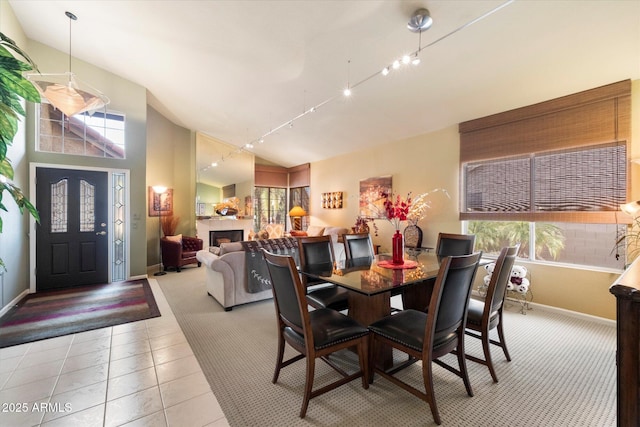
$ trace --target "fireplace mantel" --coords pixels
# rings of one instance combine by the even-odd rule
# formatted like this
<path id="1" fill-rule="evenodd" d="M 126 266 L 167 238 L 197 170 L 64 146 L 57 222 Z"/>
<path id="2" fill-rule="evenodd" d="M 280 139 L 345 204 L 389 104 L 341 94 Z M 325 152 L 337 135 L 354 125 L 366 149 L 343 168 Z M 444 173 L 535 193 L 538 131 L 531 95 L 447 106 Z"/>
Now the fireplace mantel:
<path id="1" fill-rule="evenodd" d="M 220 217 L 214 217 L 207 219 L 197 219 L 197 236 L 202 239 L 205 247 L 204 249 L 208 249 L 209 245 L 209 241 L 210 231 L 240 230 L 244 230 L 244 239 L 247 240 L 250 233 L 253 229 L 253 219 L 235 219 Z"/>

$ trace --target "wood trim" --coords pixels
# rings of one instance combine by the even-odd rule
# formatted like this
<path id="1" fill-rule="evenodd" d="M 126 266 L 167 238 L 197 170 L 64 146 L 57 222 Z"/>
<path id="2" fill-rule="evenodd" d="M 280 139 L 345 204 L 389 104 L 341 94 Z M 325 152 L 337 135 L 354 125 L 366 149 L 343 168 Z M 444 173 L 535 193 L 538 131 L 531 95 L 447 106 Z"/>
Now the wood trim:
<path id="1" fill-rule="evenodd" d="M 286 168 L 278 166 L 263 165 L 257 164 L 254 167 L 254 178 L 255 186 L 262 187 L 271 187 L 288 188 L 288 173 Z"/>
<path id="2" fill-rule="evenodd" d="M 631 81 L 630 79 L 569 95 L 551 100 L 481 118 L 459 123 L 459 132 L 464 133 L 471 132 L 494 126 L 498 126 L 513 122 L 574 108 L 576 105 L 587 104 L 631 95 Z"/>

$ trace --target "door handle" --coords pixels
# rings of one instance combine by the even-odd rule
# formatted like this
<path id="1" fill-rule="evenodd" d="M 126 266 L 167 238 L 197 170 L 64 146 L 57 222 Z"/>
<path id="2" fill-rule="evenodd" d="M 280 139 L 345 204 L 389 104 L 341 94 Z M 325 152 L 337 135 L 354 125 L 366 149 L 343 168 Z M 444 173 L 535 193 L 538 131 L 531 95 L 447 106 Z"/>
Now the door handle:
<path id="1" fill-rule="evenodd" d="M 96 235 L 106 235 L 107 233 L 106 231 L 102 231 L 100 232 L 96 232 Z"/>

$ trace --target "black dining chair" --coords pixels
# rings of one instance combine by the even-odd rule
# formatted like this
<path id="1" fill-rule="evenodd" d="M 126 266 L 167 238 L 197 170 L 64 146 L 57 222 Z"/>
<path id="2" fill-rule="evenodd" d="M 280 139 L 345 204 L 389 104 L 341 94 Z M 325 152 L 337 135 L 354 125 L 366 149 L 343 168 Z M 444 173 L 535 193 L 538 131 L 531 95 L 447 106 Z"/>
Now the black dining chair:
<path id="1" fill-rule="evenodd" d="M 369 353 L 371 370 L 425 401 L 429 404 L 434 420 L 437 424 L 441 424 L 434 393 L 432 366 L 434 362 L 462 378 L 468 395 L 473 396 L 472 388 L 469 380 L 464 349 L 465 326 L 472 285 L 482 252 L 469 255 L 445 257 L 441 262 L 427 313 L 409 308 L 368 325 L 371 332 Z M 410 359 L 405 362 L 400 362 L 391 368 L 386 370 L 377 367 L 374 358 L 380 345 L 386 345 L 408 354 Z M 393 375 L 418 361 L 422 361 L 421 375 L 424 383 L 424 392 Z M 455 351 L 457 355 L 458 368 L 449 365 L 438 358 Z M 373 381 L 373 375 L 369 378 Z"/>
<path id="2" fill-rule="evenodd" d="M 281 369 L 301 359 L 306 358 L 306 374 L 304 395 L 300 415 L 301 419 L 305 417 L 310 399 L 325 393 L 358 378 L 362 377 L 362 387 L 367 390 L 369 386 L 368 353 L 368 329 L 349 317 L 332 309 L 324 308 L 309 311 L 306 299 L 306 290 L 300 278 L 293 258 L 285 255 L 278 255 L 263 251 L 272 284 L 278 327 L 278 346 L 276 366 L 272 382 L 276 384 Z M 313 390 L 315 363 L 316 358 L 320 358 L 341 374 L 341 378 L 316 390 Z M 337 364 L 335 358 L 328 360 L 328 355 L 352 347 L 357 348 L 359 360 L 359 371 L 350 374 Z M 284 356 L 285 342 L 299 353 L 285 361 Z"/>
<path id="3" fill-rule="evenodd" d="M 465 234 L 439 233 L 436 248 L 436 255 L 439 257 L 452 256 L 467 255 L 473 253 L 475 241 L 475 235 Z"/>
<path id="4" fill-rule="evenodd" d="M 342 239 L 344 244 L 346 261 L 348 266 L 356 266 L 369 264 L 373 261 L 375 256 L 371 237 L 369 233 L 360 233 L 356 234 L 343 234 Z"/>
<path id="5" fill-rule="evenodd" d="M 467 359 L 487 366 L 494 382 L 499 382 L 492 362 L 490 344 L 496 345 L 503 349 L 507 361 L 511 361 L 504 338 L 503 323 L 503 308 L 507 285 L 509 281 L 518 251 L 519 245 L 511 247 L 506 247 L 502 249 L 496 261 L 494 270 L 490 279 L 484 301 L 471 298 L 469 303 L 466 327 L 466 334 L 482 340 L 484 359 L 467 354 Z M 489 332 L 497 327 L 498 340 L 490 339 Z"/>
<path id="6" fill-rule="evenodd" d="M 297 237 L 301 271 L 306 271 L 325 272 L 329 274 L 333 271 L 335 259 L 331 236 L 311 236 Z M 305 275 L 301 275 L 303 283 L 307 289 L 307 298 L 309 305 L 315 308 L 330 308 L 339 311 L 348 310 L 348 291 L 335 285 L 326 283 L 319 280 L 314 280 Z"/>

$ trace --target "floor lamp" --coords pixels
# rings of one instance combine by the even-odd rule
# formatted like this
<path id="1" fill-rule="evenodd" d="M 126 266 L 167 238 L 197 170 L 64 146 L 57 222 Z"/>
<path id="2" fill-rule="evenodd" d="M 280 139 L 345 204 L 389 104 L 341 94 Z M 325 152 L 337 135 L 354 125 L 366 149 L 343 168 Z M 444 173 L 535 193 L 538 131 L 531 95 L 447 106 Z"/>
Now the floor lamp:
<path id="1" fill-rule="evenodd" d="M 158 197 L 158 211 L 159 215 L 158 217 L 159 225 L 158 230 L 159 228 L 159 252 L 158 250 L 159 256 L 159 270 L 153 276 L 159 276 L 167 274 L 163 269 L 162 258 L 162 246 L 161 242 L 162 224 L 162 196 L 166 191 L 168 187 L 162 186 L 153 186 L 152 188 L 154 192 Z"/>

